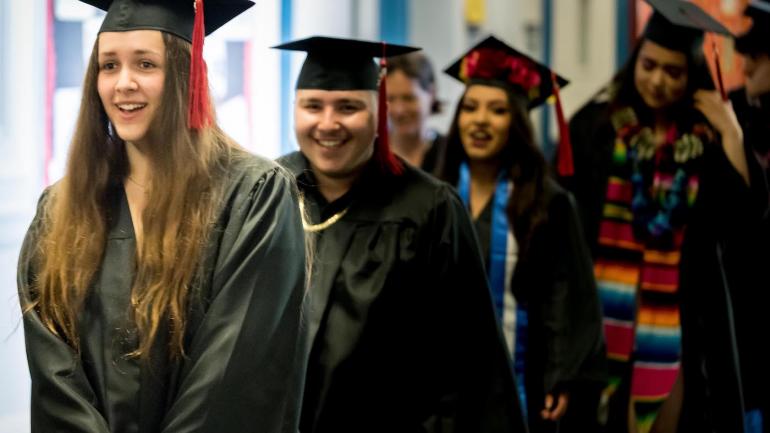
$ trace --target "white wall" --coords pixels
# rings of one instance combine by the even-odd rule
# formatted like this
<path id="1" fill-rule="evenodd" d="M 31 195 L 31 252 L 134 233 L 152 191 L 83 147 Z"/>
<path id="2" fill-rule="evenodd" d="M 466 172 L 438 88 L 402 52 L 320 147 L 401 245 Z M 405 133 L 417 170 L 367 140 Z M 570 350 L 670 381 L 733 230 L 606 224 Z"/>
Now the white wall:
<path id="1" fill-rule="evenodd" d="M 277 84 L 280 79 L 280 51 L 269 48 L 280 43 L 280 2 L 276 1 L 258 1 L 252 8 L 221 29 L 227 31 L 238 31 L 237 37 L 249 39 L 250 58 L 246 59 L 251 87 L 244 90 L 250 100 L 244 101 L 235 101 L 232 107 L 217 106 L 219 121 L 225 123 L 224 115 L 226 110 L 231 110 L 236 118 L 242 118 L 237 114 L 247 108 L 246 116 L 251 121 L 243 123 L 252 125 L 247 137 L 241 140 L 242 144 L 255 153 L 271 158 L 275 158 L 281 155 L 281 137 L 279 111 L 281 97 L 280 88 Z M 227 38 L 228 33 L 221 34 L 215 33 L 209 39 L 217 37 Z M 231 126 L 226 124 L 222 127 Z M 232 124 L 233 129 L 237 126 Z"/>
<path id="2" fill-rule="evenodd" d="M 465 28 L 463 10 L 464 0 L 411 0 L 409 12 L 410 16 L 409 43 L 423 48 L 424 54 L 432 61 L 437 78 L 438 98 L 444 102 L 444 109 L 442 114 L 434 116 L 430 122 L 432 127 L 440 131 L 446 131 L 451 120 L 451 116 L 456 102 L 462 91 L 462 86 L 457 82 L 442 72 L 469 44 Z"/>
<path id="3" fill-rule="evenodd" d="M 446 102 L 444 114 L 432 118 L 431 123 L 440 130 L 446 130 L 451 120 L 451 114 L 463 87 L 440 71 L 476 42 L 491 33 L 538 60 L 543 60 L 543 0 L 486 0 L 486 19 L 478 29 L 471 30 L 466 26 L 463 9 L 465 0 L 412 0 L 410 4 L 410 42 L 421 47 L 433 62 L 439 76 L 438 80 L 439 96 Z M 613 75 L 615 67 L 615 0 L 554 0 L 552 12 L 552 67 L 573 82 L 563 92 L 563 102 L 567 117 L 578 108 Z M 533 115 L 536 129 L 539 125 L 536 111 Z M 585 19 L 581 21 L 581 8 L 586 8 Z M 587 48 L 581 52 L 581 43 Z"/>
<path id="4" fill-rule="evenodd" d="M 43 70 L 45 49 L 40 24 L 44 17 L 44 4 L 40 1 L 23 2 L 2 0 L 9 19 L 5 20 L 8 39 L 0 41 L 6 50 L 2 62 L 7 74 L 6 94 L 0 104 L 5 104 L 6 127 L 0 135 L 0 240 L 0 382 L 2 386 L 0 393 L 0 433 L 16 433 L 29 431 L 29 381 L 20 320 L 21 316 L 16 289 L 16 264 L 21 240 L 32 217 L 37 199 L 42 187 L 42 172 L 44 81 Z"/>
<path id="5" fill-rule="evenodd" d="M 556 0 L 553 16 L 553 68 L 572 82 L 561 92 L 566 116 L 569 116 L 610 80 L 615 71 L 616 27 L 616 0 Z"/>
<path id="6" fill-rule="evenodd" d="M 353 15 L 350 18 L 354 27 L 355 27 L 351 33 L 351 37 L 367 40 L 379 40 L 380 36 L 379 15 L 379 0 L 355 0 L 353 4 L 357 10 L 352 10 Z"/>
<path id="7" fill-rule="evenodd" d="M 314 35 L 320 35 L 346 37 L 351 36 L 354 28 L 352 20 L 353 3 L 357 0 L 294 0 L 293 9 L 294 15 L 292 24 L 293 38 L 297 39 Z"/>

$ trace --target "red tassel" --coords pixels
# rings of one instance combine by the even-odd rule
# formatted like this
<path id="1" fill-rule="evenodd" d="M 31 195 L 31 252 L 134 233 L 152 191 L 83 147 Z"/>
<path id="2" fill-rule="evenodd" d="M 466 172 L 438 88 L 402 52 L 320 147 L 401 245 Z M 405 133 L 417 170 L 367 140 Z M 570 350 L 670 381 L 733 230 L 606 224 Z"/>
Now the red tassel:
<path id="1" fill-rule="evenodd" d="M 568 126 L 563 111 L 561 101 L 558 81 L 555 73 L 551 71 L 551 75 L 553 86 L 553 91 L 555 98 L 555 105 L 560 137 L 557 156 L 557 172 L 560 177 L 568 177 L 574 175 L 574 167 L 572 149 Z"/>
<path id="2" fill-rule="evenodd" d="M 719 92 L 721 97 L 724 102 L 728 101 L 728 96 L 725 89 L 724 84 L 721 68 L 721 64 L 719 55 L 719 51 L 717 47 L 716 39 L 712 37 L 712 47 L 714 55 L 715 62 L 715 66 L 717 78 L 717 84 Z"/>
<path id="3" fill-rule="evenodd" d="M 386 42 L 382 43 L 383 49 L 382 56 L 380 60 L 380 75 L 378 91 L 378 140 L 376 141 L 375 156 L 383 172 L 396 175 L 400 175 L 403 171 L 403 165 L 395 156 L 391 151 L 389 144 L 388 125 L 386 75 L 387 71 L 386 48 Z"/>
<path id="4" fill-rule="evenodd" d="M 189 92 L 189 103 L 188 122 L 191 129 L 199 130 L 205 128 L 213 122 L 208 91 L 207 70 L 205 62 L 203 58 L 203 46 L 205 37 L 204 14 L 204 9 L 203 0 L 194 0 L 195 15 L 192 39 Z"/>

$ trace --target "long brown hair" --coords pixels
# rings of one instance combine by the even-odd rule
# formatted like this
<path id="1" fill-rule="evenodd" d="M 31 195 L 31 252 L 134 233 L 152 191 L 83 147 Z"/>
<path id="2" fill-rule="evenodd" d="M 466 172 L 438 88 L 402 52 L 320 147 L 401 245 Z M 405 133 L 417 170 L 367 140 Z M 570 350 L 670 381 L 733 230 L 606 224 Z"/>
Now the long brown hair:
<path id="1" fill-rule="evenodd" d="M 221 179 L 237 145 L 215 125 L 199 131 L 189 130 L 187 120 L 190 44 L 175 36 L 162 33 L 165 46 L 165 75 L 163 102 L 149 130 L 152 145 L 145 150 L 152 165 L 152 179 L 147 189 L 148 203 L 142 215 L 143 229 L 142 245 L 137 246 L 136 271 L 131 294 L 131 316 L 138 335 L 138 347 L 130 355 L 141 356 L 147 354 L 161 331 L 169 328 L 169 354 L 172 358 L 184 355 L 183 342 L 191 287 L 198 277 L 202 253 L 222 195 Z M 98 63 L 98 38 L 88 64 L 80 110 L 64 176 L 51 190 L 50 197 L 44 205 L 41 239 L 35 258 L 39 273 L 32 289 L 32 303 L 28 308 L 34 308 L 47 328 L 80 351 L 77 318 L 103 257 L 108 229 L 109 198 L 112 191 L 121 187 L 128 168 L 125 144 L 114 132 L 97 93 Z"/>
<path id="2" fill-rule="evenodd" d="M 512 117 L 507 142 L 499 157 L 502 161 L 501 166 L 514 185 L 513 192 L 507 203 L 507 214 L 521 253 L 525 255 L 529 246 L 529 242 L 536 227 L 543 223 L 547 216 L 546 202 L 544 193 L 548 172 L 547 163 L 534 138 L 533 128 L 525 101 L 508 87 L 503 85 L 498 86 L 506 92 Z M 458 120 L 464 97 L 464 92 L 457 104 L 447 140 L 447 155 L 443 166 L 439 170 L 438 176 L 449 183 L 456 186 L 458 181 L 460 164 L 468 158 L 461 141 Z"/>

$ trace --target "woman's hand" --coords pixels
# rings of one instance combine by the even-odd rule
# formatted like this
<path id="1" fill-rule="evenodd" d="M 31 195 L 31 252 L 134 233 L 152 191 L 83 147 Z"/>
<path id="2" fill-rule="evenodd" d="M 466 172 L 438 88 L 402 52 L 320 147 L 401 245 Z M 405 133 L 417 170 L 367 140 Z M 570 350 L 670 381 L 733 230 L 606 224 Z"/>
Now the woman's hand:
<path id="1" fill-rule="evenodd" d="M 707 119 L 712 126 L 718 131 L 723 138 L 730 137 L 738 138 L 742 143 L 743 133 L 730 101 L 723 101 L 720 94 L 716 91 L 699 90 L 694 93 L 694 100 L 695 108 L 699 110 Z"/>
<path id="2" fill-rule="evenodd" d="M 544 408 L 541 412 L 541 417 L 546 420 L 557 421 L 565 414 L 568 404 L 568 393 L 559 393 L 557 399 L 555 400 L 553 394 L 547 394 L 545 397 Z"/>
<path id="3" fill-rule="evenodd" d="M 742 176 L 747 185 L 749 184 L 749 175 L 743 143 L 743 132 L 736 115 L 729 101 L 723 101 L 720 94 L 715 91 L 698 90 L 694 95 L 694 106 L 705 116 L 709 122 L 720 134 L 722 138 L 722 146 L 730 162 L 738 173 Z"/>

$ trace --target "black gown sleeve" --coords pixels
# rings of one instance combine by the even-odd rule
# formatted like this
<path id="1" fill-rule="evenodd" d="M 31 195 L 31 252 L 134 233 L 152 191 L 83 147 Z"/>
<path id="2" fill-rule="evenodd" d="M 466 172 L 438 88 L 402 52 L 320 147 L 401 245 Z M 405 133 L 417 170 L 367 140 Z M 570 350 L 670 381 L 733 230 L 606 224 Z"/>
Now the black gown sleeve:
<path id="1" fill-rule="evenodd" d="M 443 419 L 442 423 L 426 430 L 435 431 L 526 432 L 516 394 L 514 380 L 506 347 L 497 322 L 476 237 L 469 217 L 458 197 L 445 186 L 442 190 L 432 218 L 428 225 L 432 230 L 429 257 L 426 272 L 435 278 L 435 286 L 440 288 L 439 319 L 444 329 L 443 341 L 437 346 L 443 348 L 443 353 L 437 354 L 437 365 L 448 369 L 444 387 L 448 390 L 436 412 L 436 419 Z M 454 430 L 445 430 L 449 424 Z M 452 414 L 447 417 L 441 414 Z"/>
<path id="2" fill-rule="evenodd" d="M 273 169 L 254 186 L 247 199 L 238 207 L 234 208 L 224 232 L 212 284 L 212 299 L 187 351 L 188 358 L 180 373 L 179 388 L 163 423 L 163 432 L 293 432 L 297 430 L 305 367 L 305 327 L 300 323 L 305 284 L 305 264 L 304 235 L 300 220 L 296 190 L 288 175 L 279 169 Z"/>
<path id="3" fill-rule="evenodd" d="M 581 108 L 570 120 L 568 125 L 573 156 L 574 174 L 568 177 L 559 177 L 558 180 L 565 188 L 572 190 L 579 185 L 585 185 L 589 179 L 584 179 L 586 175 L 586 170 L 590 165 L 591 140 L 595 137 L 595 111 L 590 103 Z M 556 165 L 554 160 L 552 166 Z"/>
<path id="4" fill-rule="evenodd" d="M 569 122 L 570 137 L 573 149 L 574 175 L 570 177 L 563 177 L 558 179 L 562 186 L 572 193 L 577 203 L 581 222 L 584 230 L 585 239 L 592 255 L 595 255 L 598 239 L 598 228 L 606 192 L 606 184 L 612 162 L 612 158 L 615 136 L 609 117 L 609 107 L 607 103 L 591 101 L 579 110 Z"/>
<path id="5" fill-rule="evenodd" d="M 547 348 L 544 382 L 545 393 L 568 390 L 574 385 L 589 382 L 602 384 L 606 378 L 606 360 L 602 326 L 602 318 L 590 254 L 585 241 L 574 201 L 569 193 L 555 195 L 549 210 L 549 232 L 544 244 L 549 246 L 548 251 L 542 251 L 545 266 L 540 281 L 547 281 L 550 273 L 550 287 L 544 287 L 545 297 L 541 303 Z"/>
<path id="6" fill-rule="evenodd" d="M 698 196 L 688 223 L 682 254 L 679 291 L 681 311 L 683 377 L 686 388 L 682 417 L 686 431 L 699 431 L 707 428 L 716 432 L 741 431 L 743 420 L 743 409 L 733 314 L 722 258 L 724 241 L 741 224 L 751 206 L 749 189 L 717 143 L 707 143 L 702 164 Z"/>
<path id="7" fill-rule="evenodd" d="M 84 433 L 109 433 L 109 429 L 106 421 L 96 406 L 97 399 L 76 352 L 63 340 L 47 329 L 34 309 L 30 309 L 23 314 L 23 323 L 27 356 L 31 380 L 31 432 L 36 433 L 61 432 Z M 25 237 L 20 254 L 17 276 L 17 282 L 22 309 L 25 310 L 31 299 L 30 290 L 35 278 L 33 256 L 39 246 L 38 242 L 39 234 L 42 229 L 42 211 L 48 192 L 46 191 L 41 197 L 36 215 Z"/>
<path id="8" fill-rule="evenodd" d="M 526 370 L 528 409 L 531 418 L 530 427 L 537 425 L 543 429 L 552 427 L 552 423 L 543 421 L 540 416 L 546 394 L 569 393 L 567 413 L 560 423 L 560 431 L 596 431 L 596 415 L 600 392 L 606 382 L 606 356 L 602 325 L 602 317 L 592 264 L 572 195 L 551 183 L 546 192 L 548 206 L 547 219 L 534 230 L 528 250 L 520 253 L 511 285 L 517 300 L 526 304 L 530 313 L 527 341 Z"/>

